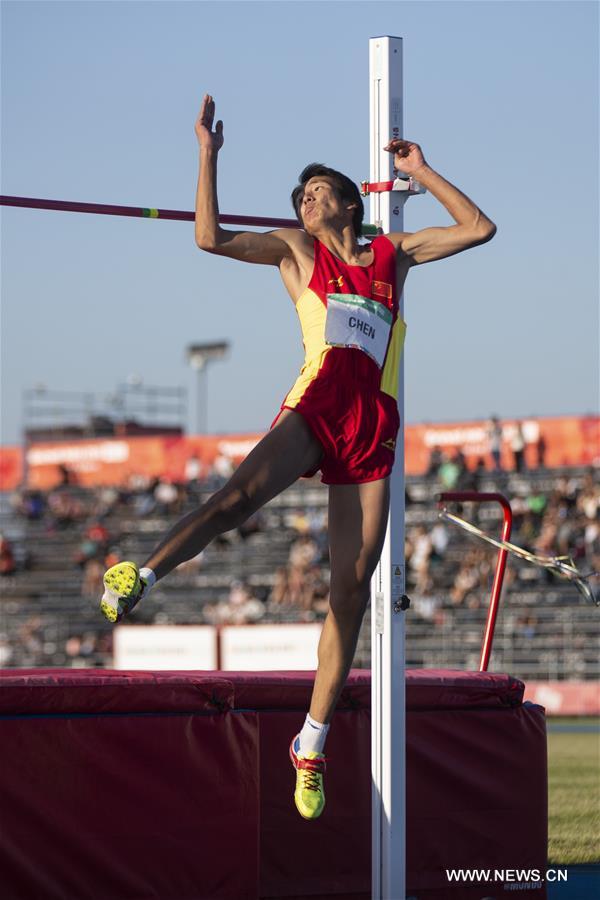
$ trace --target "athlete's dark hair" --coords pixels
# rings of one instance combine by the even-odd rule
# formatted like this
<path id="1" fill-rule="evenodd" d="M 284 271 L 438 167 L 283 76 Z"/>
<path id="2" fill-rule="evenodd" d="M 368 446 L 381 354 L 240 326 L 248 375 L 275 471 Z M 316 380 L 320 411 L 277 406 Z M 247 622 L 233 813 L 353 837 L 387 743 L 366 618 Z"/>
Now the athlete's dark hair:
<path id="1" fill-rule="evenodd" d="M 361 195 L 356 185 L 352 180 L 342 173 L 319 163 L 312 163 L 304 168 L 299 177 L 299 183 L 294 189 L 291 196 L 292 203 L 300 224 L 303 225 L 301 213 L 301 206 L 304 195 L 306 183 L 313 177 L 326 176 L 330 179 L 343 201 L 356 203 L 352 220 L 355 233 L 359 238 L 362 232 L 362 225 L 364 214 L 364 207 Z"/>

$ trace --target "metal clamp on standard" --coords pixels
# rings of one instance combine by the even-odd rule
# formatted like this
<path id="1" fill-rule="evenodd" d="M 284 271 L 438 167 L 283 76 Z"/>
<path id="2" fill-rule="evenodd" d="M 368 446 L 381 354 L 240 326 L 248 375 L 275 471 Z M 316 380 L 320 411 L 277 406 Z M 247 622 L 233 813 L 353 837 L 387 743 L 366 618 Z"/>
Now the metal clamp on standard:
<path id="1" fill-rule="evenodd" d="M 400 599 L 394 602 L 394 612 L 396 613 L 410 609 L 410 598 L 404 593 Z"/>
<path id="2" fill-rule="evenodd" d="M 392 181 L 376 182 L 371 183 L 365 180 L 361 182 L 361 196 L 367 196 L 372 193 L 397 192 L 401 192 L 411 194 L 426 194 L 426 190 L 421 184 L 411 177 L 405 178 L 399 177 Z"/>

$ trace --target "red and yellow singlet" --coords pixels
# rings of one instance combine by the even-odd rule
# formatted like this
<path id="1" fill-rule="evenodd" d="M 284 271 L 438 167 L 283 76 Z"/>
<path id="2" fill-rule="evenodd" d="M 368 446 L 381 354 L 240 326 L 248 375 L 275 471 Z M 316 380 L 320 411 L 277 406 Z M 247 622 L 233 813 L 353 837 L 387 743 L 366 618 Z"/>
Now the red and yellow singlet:
<path id="1" fill-rule="evenodd" d="M 361 483 L 386 477 L 392 469 L 399 419 L 397 403 L 399 366 L 407 326 L 399 316 L 396 289 L 396 257 L 394 245 L 385 236 L 379 236 L 371 243 L 374 259 L 369 266 L 348 266 L 316 239 L 314 270 L 309 284 L 296 305 L 302 329 L 305 359 L 300 375 L 284 400 L 281 408 L 293 409 L 302 415 L 323 447 L 324 453 L 319 466 L 324 484 Z"/>

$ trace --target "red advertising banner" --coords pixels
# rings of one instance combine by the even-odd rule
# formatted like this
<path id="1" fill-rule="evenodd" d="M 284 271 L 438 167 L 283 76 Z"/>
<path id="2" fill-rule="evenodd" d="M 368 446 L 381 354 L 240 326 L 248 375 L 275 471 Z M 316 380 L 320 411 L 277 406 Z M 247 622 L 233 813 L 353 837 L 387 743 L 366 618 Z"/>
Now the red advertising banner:
<path id="1" fill-rule="evenodd" d="M 14 489 L 23 481 L 23 451 L 21 447 L 8 446 L 4 446 L 0 448 L 0 491 Z"/>
<path id="2" fill-rule="evenodd" d="M 190 437 L 182 436 L 161 436 L 101 439 L 33 444 L 27 451 L 28 486 L 45 490 L 56 485 L 63 479 L 61 469 L 66 468 L 73 482 L 86 486 L 126 484 L 133 476 L 159 477 L 175 482 L 188 481 L 194 469 L 198 478 L 212 471 L 227 471 L 241 461 L 261 439 L 262 434 L 239 435 Z"/>
<path id="3" fill-rule="evenodd" d="M 569 417 L 535 417 L 524 419 L 507 419 L 500 422 L 502 432 L 501 451 L 501 466 L 506 469 L 513 469 L 513 452 L 511 447 L 520 424 L 524 441 L 524 459 L 528 468 L 535 468 L 541 463 L 549 468 L 565 466 L 600 464 L 600 416 L 573 416 Z M 484 420 L 464 423 L 408 425 L 405 430 L 405 446 L 406 470 L 408 474 L 418 474 L 427 471 L 432 450 L 436 447 L 451 458 L 460 449 L 464 455 L 469 468 L 473 468 L 479 459 L 483 459 L 487 467 L 491 467 L 490 432 L 491 423 Z"/>
<path id="4" fill-rule="evenodd" d="M 82 485 L 123 484 L 136 475 L 159 477 L 178 482 L 205 475 L 214 470 L 225 473 L 245 457 L 262 437 L 261 433 L 197 436 L 165 436 L 89 439 L 35 443 L 27 449 L 27 483 L 31 488 L 48 489 L 60 484 L 66 467 L 74 482 Z M 553 468 L 570 465 L 600 465 L 600 416 L 506 419 L 500 423 L 502 430 L 501 463 L 506 470 L 513 468 L 512 441 L 520 423 L 524 441 L 524 458 L 528 467 L 534 468 L 541 464 Z M 407 475 L 426 473 L 434 450 L 451 459 L 460 450 L 471 469 L 481 460 L 491 469 L 490 422 L 482 421 L 407 425 L 405 431 L 405 457 Z M 0 457 L 0 490 L 14 490 L 23 480 L 23 449 L 18 447 L 2 447 Z"/>
<path id="5" fill-rule="evenodd" d="M 600 684 L 596 681 L 555 681 L 541 682 L 529 681 L 526 686 L 524 699 L 545 707 L 547 716 L 600 716 Z"/>

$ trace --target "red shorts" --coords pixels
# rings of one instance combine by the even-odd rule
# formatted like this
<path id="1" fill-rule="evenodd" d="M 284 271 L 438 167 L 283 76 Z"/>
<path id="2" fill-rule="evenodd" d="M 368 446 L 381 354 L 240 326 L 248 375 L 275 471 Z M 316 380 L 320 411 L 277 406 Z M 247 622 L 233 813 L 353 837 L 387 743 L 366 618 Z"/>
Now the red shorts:
<path id="1" fill-rule="evenodd" d="M 290 407 L 284 402 L 272 426 L 276 424 L 282 409 L 288 408 L 300 413 L 323 448 L 323 456 L 314 470 L 305 473 L 303 477 L 312 477 L 320 468 L 324 484 L 356 484 L 378 480 L 389 476 L 394 463 L 396 438 L 399 427 L 399 416 L 396 399 L 380 390 L 380 369 L 366 354 L 354 348 L 334 348 L 329 351 L 317 376 L 309 385 L 299 401 Z"/>

